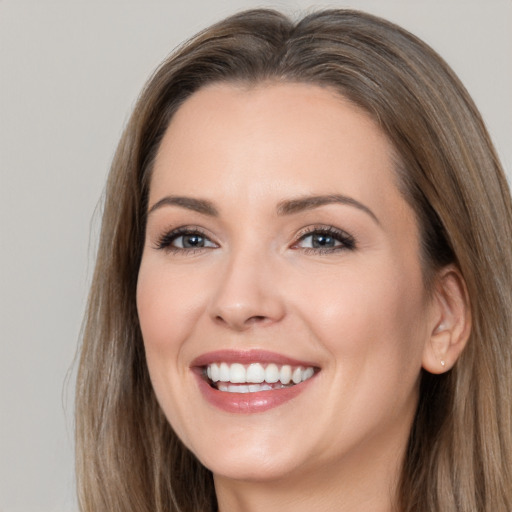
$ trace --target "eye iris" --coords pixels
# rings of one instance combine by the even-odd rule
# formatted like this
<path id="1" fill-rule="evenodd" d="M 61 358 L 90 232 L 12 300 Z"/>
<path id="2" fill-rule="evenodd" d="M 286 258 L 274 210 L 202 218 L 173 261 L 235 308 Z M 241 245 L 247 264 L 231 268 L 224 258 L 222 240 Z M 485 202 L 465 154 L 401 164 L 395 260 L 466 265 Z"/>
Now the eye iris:
<path id="1" fill-rule="evenodd" d="M 312 246 L 315 247 L 334 247 L 335 245 L 335 239 L 331 236 L 326 234 L 322 234 L 320 233 L 318 234 L 314 234 L 312 237 Z"/>
<path id="2" fill-rule="evenodd" d="M 186 248 L 191 248 L 204 247 L 205 241 L 203 236 L 196 234 L 193 234 L 189 235 L 184 235 L 183 238 L 183 247 Z"/>

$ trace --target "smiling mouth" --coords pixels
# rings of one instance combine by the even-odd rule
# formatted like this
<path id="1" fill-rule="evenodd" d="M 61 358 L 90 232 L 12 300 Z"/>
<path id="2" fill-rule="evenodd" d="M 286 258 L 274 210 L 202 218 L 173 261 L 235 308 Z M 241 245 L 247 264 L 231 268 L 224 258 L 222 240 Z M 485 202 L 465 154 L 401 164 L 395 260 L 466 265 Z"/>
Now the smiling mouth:
<path id="1" fill-rule="evenodd" d="M 312 366 L 294 366 L 286 364 L 281 365 L 273 363 L 266 364 L 256 363 L 247 364 L 219 362 L 206 365 L 202 369 L 203 378 L 215 389 L 222 392 L 235 393 L 255 393 L 293 387 L 312 378 L 319 369 Z"/>

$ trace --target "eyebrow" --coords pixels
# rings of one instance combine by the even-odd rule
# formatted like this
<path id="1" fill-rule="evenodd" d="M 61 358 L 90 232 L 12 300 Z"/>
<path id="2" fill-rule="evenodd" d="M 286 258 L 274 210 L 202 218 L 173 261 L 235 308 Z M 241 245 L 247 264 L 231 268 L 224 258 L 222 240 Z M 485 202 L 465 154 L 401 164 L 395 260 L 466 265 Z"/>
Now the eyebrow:
<path id="1" fill-rule="evenodd" d="M 291 215 L 323 206 L 331 204 L 340 204 L 355 207 L 369 215 L 379 226 L 380 224 L 378 218 L 368 207 L 356 200 L 347 196 L 336 194 L 331 195 L 307 196 L 279 202 L 277 208 L 277 215 L 282 216 Z M 148 211 L 148 215 L 156 210 L 165 206 L 176 206 L 191 210 L 202 214 L 215 217 L 219 215 L 218 211 L 211 201 L 183 196 L 166 196 L 153 205 Z"/>
<path id="2" fill-rule="evenodd" d="M 340 204 L 354 207 L 366 213 L 380 226 L 380 223 L 377 217 L 367 206 L 352 198 L 344 195 L 333 194 L 331 195 L 307 196 L 290 200 L 281 201 L 278 205 L 277 209 L 278 215 L 289 215 L 316 208 L 322 206 L 332 204 Z"/>
<path id="3" fill-rule="evenodd" d="M 164 206 L 177 206 L 210 216 L 218 216 L 218 211 L 210 201 L 203 199 L 199 199 L 181 196 L 166 196 L 153 205 L 149 210 L 147 215 Z"/>

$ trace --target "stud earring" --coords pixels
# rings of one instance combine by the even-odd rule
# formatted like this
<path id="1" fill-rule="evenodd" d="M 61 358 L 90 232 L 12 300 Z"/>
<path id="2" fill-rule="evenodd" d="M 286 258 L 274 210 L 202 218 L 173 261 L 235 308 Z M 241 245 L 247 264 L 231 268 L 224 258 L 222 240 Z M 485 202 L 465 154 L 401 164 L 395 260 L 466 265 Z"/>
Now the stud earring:
<path id="1" fill-rule="evenodd" d="M 445 323 L 440 323 L 435 329 L 435 331 L 434 331 L 436 334 L 444 330 L 445 329 L 444 324 Z"/>
<path id="2" fill-rule="evenodd" d="M 440 360 L 442 361 L 440 362 L 442 367 L 445 367 L 446 363 L 444 360 Z"/>

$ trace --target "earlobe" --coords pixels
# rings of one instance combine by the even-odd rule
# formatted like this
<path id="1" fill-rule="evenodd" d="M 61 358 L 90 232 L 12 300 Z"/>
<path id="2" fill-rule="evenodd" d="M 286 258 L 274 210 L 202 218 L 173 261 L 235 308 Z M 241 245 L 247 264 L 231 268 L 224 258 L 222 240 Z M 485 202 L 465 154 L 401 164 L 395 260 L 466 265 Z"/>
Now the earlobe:
<path id="1" fill-rule="evenodd" d="M 459 270 L 455 266 L 451 265 L 442 269 L 437 276 L 432 300 L 430 336 L 424 348 L 422 363 L 424 369 L 431 373 L 436 374 L 444 373 L 453 367 L 466 345 L 471 331 L 471 311 L 469 298 L 465 282 Z"/>

